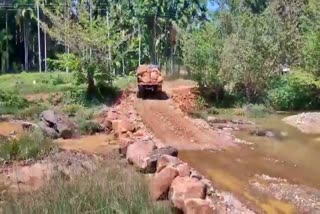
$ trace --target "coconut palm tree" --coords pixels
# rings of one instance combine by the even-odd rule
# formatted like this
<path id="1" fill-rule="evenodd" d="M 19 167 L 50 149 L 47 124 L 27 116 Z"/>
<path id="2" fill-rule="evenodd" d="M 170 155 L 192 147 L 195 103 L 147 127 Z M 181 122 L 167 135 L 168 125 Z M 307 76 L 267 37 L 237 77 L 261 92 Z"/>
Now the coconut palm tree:
<path id="1" fill-rule="evenodd" d="M 30 5 L 33 1 L 29 0 L 19 0 L 17 1 L 18 7 L 17 12 L 15 16 L 16 22 L 21 36 L 20 37 L 20 41 L 23 41 L 24 45 L 24 69 L 27 70 L 29 69 L 29 47 L 30 27 L 31 23 L 30 21 L 34 16 L 34 12 L 32 8 L 26 5 Z M 18 5 L 22 5 L 21 7 Z"/>

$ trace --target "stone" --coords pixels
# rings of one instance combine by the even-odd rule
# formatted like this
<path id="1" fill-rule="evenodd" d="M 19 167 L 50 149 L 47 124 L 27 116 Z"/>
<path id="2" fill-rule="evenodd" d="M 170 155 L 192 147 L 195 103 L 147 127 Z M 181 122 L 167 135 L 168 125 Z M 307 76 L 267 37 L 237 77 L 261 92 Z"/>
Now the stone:
<path id="1" fill-rule="evenodd" d="M 129 145 L 127 149 L 127 158 L 128 162 L 134 164 L 140 171 L 144 171 L 147 169 L 148 163 L 147 165 L 148 159 L 154 149 L 156 148 L 153 142 L 151 141 L 144 142 L 140 141 L 139 141 Z"/>
<path id="2" fill-rule="evenodd" d="M 57 139 L 59 137 L 59 133 L 53 128 L 49 127 L 42 121 L 38 123 L 38 125 L 39 127 L 46 136 L 53 139 Z"/>
<path id="3" fill-rule="evenodd" d="M 178 170 L 171 166 L 168 166 L 166 167 L 158 173 L 156 173 L 152 181 L 151 191 L 152 195 L 152 198 L 155 200 L 163 200 L 167 199 L 167 195 L 171 184 L 175 177 L 178 176 Z"/>
<path id="4" fill-rule="evenodd" d="M 22 121 L 24 122 L 21 122 L 22 127 L 24 131 L 32 131 L 40 127 L 36 124 L 28 122 Z"/>
<path id="5" fill-rule="evenodd" d="M 187 214 L 213 214 L 214 212 L 213 208 L 210 205 L 210 201 L 197 198 L 188 198 L 190 199 L 186 199 L 184 203 L 184 213 Z"/>
<path id="6" fill-rule="evenodd" d="M 151 173 L 155 173 L 157 168 L 157 163 L 161 156 L 163 155 L 167 155 L 175 157 L 177 157 L 178 153 L 178 150 L 176 148 L 169 146 L 161 148 L 160 148 L 153 150 L 151 154 L 148 159 L 148 172 Z"/>
<path id="7" fill-rule="evenodd" d="M 112 128 L 116 134 L 121 134 L 129 132 L 134 132 L 134 128 L 131 123 L 127 120 L 113 120 L 112 123 Z"/>
<path id="8" fill-rule="evenodd" d="M 157 170 L 155 171 L 159 172 L 167 166 L 170 165 L 175 166 L 180 163 L 182 162 L 176 157 L 175 157 L 168 155 L 163 155 L 158 159 L 157 166 Z"/>
<path id="9" fill-rule="evenodd" d="M 58 133 L 58 137 L 64 138 L 65 139 L 69 139 L 73 137 L 74 132 L 77 128 L 75 124 L 68 119 L 67 116 L 62 115 L 52 110 L 45 110 L 47 111 L 43 111 L 40 115 L 40 119 L 42 122 L 41 127 L 39 124 L 39 126 L 44 132 L 48 132 L 49 136 L 53 134 L 53 132 L 48 129 L 44 128 L 47 127 L 53 129 Z"/>
<path id="10" fill-rule="evenodd" d="M 182 177 L 189 177 L 190 175 L 190 168 L 188 164 L 187 163 L 184 163 L 177 165 L 177 167 L 176 167 L 179 173 L 179 176 Z"/>
<path id="11" fill-rule="evenodd" d="M 55 111 L 51 110 L 45 110 L 47 111 L 43 111 L 40 115 L 41 120 L 46 122 L 47 124 L 48 122 L 49 127 L 53 127 L 58 121 L 57 115 Z"/>
<path id="12" fill-rule="evenodd" d="M 191 174 L 190 177 L 200 180 L 202 179 L 202 175 L 198 172 L 195 170 L 191 170 Z"/>
<path id="13" fill-rule="evenodd" d="M 122 155 L 126 156 L 127 152 L 127 149 L 130 144 L 134 143 L 135 142 L 131 139 L 124 136 L 120 136 L 119 139 L 119 153 Z"/>
<path id="14" fill-rule="evenodd" d="M 184 208 L 184 202 L 186 199 L 193 198 L 204 199 L 206 195 L 206 186 L 197 179 L 189 177 L 183 177 L 177 176 L 173 181 L 170 188 L 169 193 L 169 200 L 171 200 L 174 206 L 175 207 L 181 210 L 185 209 Z"/>

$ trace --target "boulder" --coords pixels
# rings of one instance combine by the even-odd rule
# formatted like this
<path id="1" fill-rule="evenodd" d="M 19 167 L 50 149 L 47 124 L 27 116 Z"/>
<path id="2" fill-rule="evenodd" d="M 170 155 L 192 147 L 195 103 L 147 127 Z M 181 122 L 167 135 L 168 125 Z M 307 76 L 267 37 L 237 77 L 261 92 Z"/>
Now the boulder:
<path id="1" fill-rule="evenodd" d="M 144 142 L 140 141 L 138 142 L 136 142 L 129 145 L 127 149 L 127 158 L 128 162 L 133 164 L 141 170 L 139 171 L 144 171 L 146 170 L 148 166 L 147 161 L 148 163 L 148 158 L 151 154 L 154 149 L 156 148 L 154 143 L 151 141 Z"/>
<path id="2" fill-rule="evenodd" d="M 42 121 L 38 123 L 39 128 L 41 129 L 44 134 L 45 135 L 50 138 L 55 139 L 59 138 L 59 133 L 53 128 L 47 126 L 47 124 Z"/>
<path id="3" fill-rule="evenodd" d="M 40 127 L 36 124 L 28 122 L 22 121 L 24 122 L 21 122 L 22 127 L 24 131 L 32 131 Z"/>
<path id="4" fill-rule="evenodd" d="M 152 188 L 151 186 L 152 198 L 155 200 L 166 199 L 171 184 L 175 177 L 178 176 L 178 170 L 171 166 L 168 166 L 166 167 L 158 173 L 156 173 L 152 181 Z"/>
<path id="5" fill-rule="evenodd" d="M 189 177 L 190 175 L 190 168 L 188 164 L 186 163 L 182 163 L 176 166 L 176 167 L 179 173 L 179 176 L 182 177 Z"/>
<path id="6" fill-rule="evenodd" d="M 197 171 L 193 169 L 192 171 L 191 169 L 191 173 L 190 177 L 200 180 L 202 179 L 202 175 Z"/>
<path id="7" fill-rule="evenodd" d="M 176 148 L 169 146 L 167 147 L 159 148 L 152 151 L 152 152 L 148 159 L 148 172 L 151 173 L 155 173 L 157 168 L 157 163 L 161 156 L 163 155 L 167 155 L 175 157 L 177 157 L 178 153 L 178 150 Z"/>
<path id="8" fill-rule="evenodd" d="M 39 124 L 39 126 L 44 132 L 49 134 L 50 137 L 53 133 L 54 132 L 50 129 L 54 129 L 58 136 L 59 137 L 66 139 L 72 138 L 74 133 L 76 129 L 76 125 L 67 118 L 67 116 L 62 115 L 52 110 L 46 110 L 41 113 L 40 118 L 42 122 L 41 127 Z"/>
<path id="9" fill-rule="evenodd" d="M 58 120 L 58 116 L 56 112 L 52 110 L 45 110 L 47 111 L 43 111 L 40 115 L 41 120 L 47 123 L 49 127 L 53 127 L 57 124 Z"/>
<path id="10" fill-rule="evenodd" d="M 123 136 L 120 136 L 119 141 L 119 153 L 122 155 L 126 156 L 127 152 L 127 149 L 130 144 L 134 143 L 135 142 L 131 139 Z"/>
<path id="11" fill-rule="evenodd" d="M 213 214 L 214 212 L 213 208 L 210 206 L 210 202 L 209 201 L 197 198 L 193 198 L 189 199 L 186 199 L 184 203 L 184 213 L 187 214 Z"/>
<path id="12" fill-rule="evenodd" d="M 112 128 L 116 134 L 120 134 L 130 132 L 134 132 L 134 128 L 131 123 L 127 120 L 113 120 L 112 123 Z"/>
<path id="13" fill-rule="evenodd" d="M 204 184 L 202 183 L 197 179 L 189 177 L 183 177 L 177 176 L 173 181 L 170 188 L 169 193 L 169 198 L 172 202 L 174 206 L 175 207 L 182 210 L 184 209 L 184 202 L 186 199 L 193 198 L 204 199 L 206 195 L 206 188 Z"/>
<path id="14" fill-rule="evenodd" d="M 155 171 L 159 172 L 167 166 L 169 165 L 174 166 L 175 166 L 180 163 L 182 162 L 176 157 L 175 157 L 168 155 L 163 155 L 158 159 L 157 164 L 157 170 Z"/>

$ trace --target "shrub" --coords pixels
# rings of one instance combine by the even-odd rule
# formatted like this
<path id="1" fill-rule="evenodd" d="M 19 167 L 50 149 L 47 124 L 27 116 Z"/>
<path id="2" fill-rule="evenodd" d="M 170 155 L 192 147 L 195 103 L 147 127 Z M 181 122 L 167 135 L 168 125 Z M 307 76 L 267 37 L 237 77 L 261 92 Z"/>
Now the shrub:
<path id="1" fill-rule="evenodd" d="M 77 87 L 73 87 L 66 91 L 66 93 L 64 95 L 63 100 L 65 104 L 75 104 L 84 105 L 87 101 L 86 92 L 86 88 L 79 86 Z"/>
<path id="2" fill-rule="evenodd" d="M 24 108 L 28 106 L 29 104 L 27 100 L 22 97 L 15 94 L 15 93 L 2 90 L 0 90 L 0 106 L 4 106 L 20 108 Z"/>
<path id="3" fill-rule="evenodd" d="M 248 104 L 243 107 L 243 110 L 246 116 L 249 117 L 255 118 L 264 117 L 270 113 L 272 111 L 265 106 L 261 104 Z"/>
<path id="4" fill-rule="evenodd" d="M 36 104 L 29 106 L 29 107 L 22 110 L 17 113 L 17 116 L 22 119 L 34 119 L 39 117 L 40 113 L 47 109 L 47 106 L 40 104 Z"/>
<path id="5" fill-rule="evenodd" d="M 87 134 L 91 135 L 102 131 L 103 129 L 98 123 L 91 120 L 87 120 L 83 119 L 79 121 L 78 120 L 79 127 L 81 134 Z"/>
<path id="6" fill-rule="evenodd" d="M 320 82 L 316 80 L 316 79 L 312 74 L 298 71 L 283 77 L 278 81 L 278 84 L 274 88 L 269 91 L 268 95 L 269 101 L 275 109 L 284 110 L 288 110 L 315 109 L 319 107 L 320 103 L 319 90 L 320 92 Z"/>
<path id="7" fill-rule="evenodd" d="M 76 104 L 72 104 L 68 105 L 65 105 L 62 110 L 63 112 L 64 113 L 68 115 L 69 116 L 74 116 L 76 115 L 78 111 L 82 110 L 84 108 L 80 105 Z"/>
<path id="8" fill-rule="evenodd" d="M 16 139 L 6 140 L 0 144 L 0 157 L 6 160 L 17 160 L 36 159 L 40 158 L 49 153 L 54 146 L 50 139 L 46 138 L 43 134 L 41 130 L 35 130 L 35 131 L 28 133 L 26 133 Z"/>

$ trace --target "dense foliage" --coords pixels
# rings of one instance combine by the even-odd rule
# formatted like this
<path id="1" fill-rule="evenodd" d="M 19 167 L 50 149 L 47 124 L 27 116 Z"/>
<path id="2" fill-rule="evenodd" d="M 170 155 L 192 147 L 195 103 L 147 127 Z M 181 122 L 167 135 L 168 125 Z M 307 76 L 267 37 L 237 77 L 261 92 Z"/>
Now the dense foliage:
<path id="1" fill-rule="evenodd" d="M 101 92 L 112 93 L 111 88 L 117 76 L 130 74 L 139 63 L 157 63 L 168 72 L 174 73 L 179 70 L 181 63 L 198 83 L 203 94 L 217 102 L 234 103 L 270 103 L 277 108 L 284 109 L 318 108 L 318 103 L 315 98 L 310 101 L 300 98 L 303 94 L 292 88 L 304 85 L 315 85 L 320 75 L 320 1 L 313 0 L 209 0 L 215 6 L 214 10 L 208 11 L 207 0 L 188 0 L 166 1 L 147 0 L 91 1 L 58 1 L 13 0 L 9 6 L 0 9 L 0 67 L 2 73 L 38 69 L 39 52 L 42 69 L 47 63 L 48 69 L 70 72 L 74 74 L 73 82 L 75 86 L 65 94 L 77 103 L 82 102 L 84 96 L 98 100 L 103 96 Z M 308 87 L 304 93 L 317 97 L 318 90 Z M 40 24 L 39 37 L 37 30 L 37 3 L 40 4 L 39 20 Z M 63 86 L 63 78 L 55 80 L 56 85 Z M 231 97 L 236 98 L 236 102 L 229 102 Z M 298 69 L 300 74 L 294 74 Z M 287 98 L 282 94 L 289 94 Z"/>
<path id="2" fill-rule="evenodd" d="M 217 88 L 224 87 L 224 92 L 232 95 L 240 101 L 230 103 L 249 102 L 255 102 L 269 104 L 278 109 L 313 109 L 319 107 L 319 92 L 318 88 L 320 48 L 320 40 L 319 27 L 320 15 L 319 11 L 320 5 L 319 1 L 309 0 L 310 1 L 288 0 L 282 1 L 278 0 L 270 1 L 235 1 L 214 1 L 220 6 L 213 16 L 211 21 L 204 27 L 191 32 L 184 32 L 182 48 L 184 64 L 194 77 L 200 87 L 204 87 L 207 94 L 217 95 Z"/>

